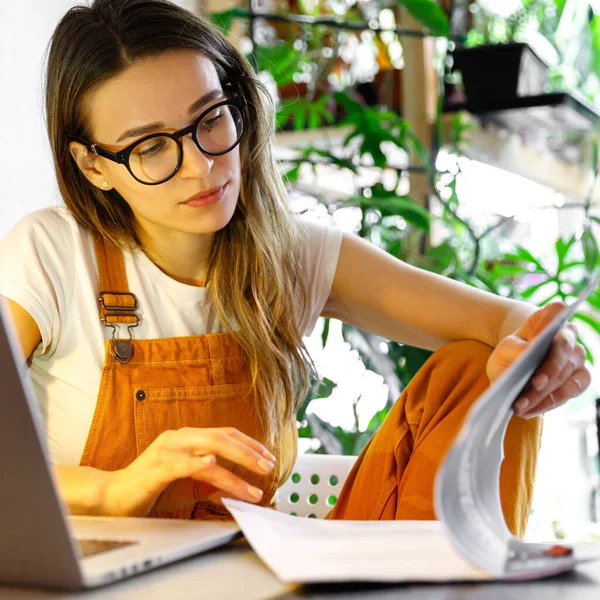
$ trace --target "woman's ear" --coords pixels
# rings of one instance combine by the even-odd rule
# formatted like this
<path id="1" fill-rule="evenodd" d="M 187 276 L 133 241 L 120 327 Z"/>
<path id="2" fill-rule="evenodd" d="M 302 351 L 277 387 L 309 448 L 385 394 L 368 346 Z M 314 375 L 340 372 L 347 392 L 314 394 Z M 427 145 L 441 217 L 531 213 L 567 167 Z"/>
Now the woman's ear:
<path id="1" fill-rule="evenodd" d="M 69 149 L 72 157 L 83 174 L 93 185 L 105 191 L 112 187 L 106 180 L 106 178 L 101 169 L 99 162 L 98 157 L 90 152 L 86 146 L 78 142 L 72 141 L 69 145 Z"/>

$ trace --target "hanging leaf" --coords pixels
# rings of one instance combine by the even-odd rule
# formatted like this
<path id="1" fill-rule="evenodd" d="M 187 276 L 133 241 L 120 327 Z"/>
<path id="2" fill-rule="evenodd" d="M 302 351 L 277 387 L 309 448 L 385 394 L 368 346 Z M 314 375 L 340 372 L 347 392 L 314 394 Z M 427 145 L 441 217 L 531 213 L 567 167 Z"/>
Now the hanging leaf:
<path id="1" fill-rule="evenodd" d="M 430 33 L 436 36 L 449 37 L 450 27 L 448 17 L 442 8 L 433 0 L 397 0 L 400 5 L 404 6 L 411 16 L 429 30 Z"/>
<path id="2" fill-rule="evenodd" d="M 325 317 L 324 322 L 324 326 L 323 331 L 321 336 L 322 342 L 322 347 L 325 348 L 329 334 L 330 326 L 330 319 Z"/>
<path id="3" fill-rule="evenodd" d="M 584 259 L 586 271 L 590 274 L 596 268 L 600 255 L 598 245 L 589 225 L 584 230 L 581 237 L 584 255 Z"/>
<path id="4" fill-rule="evenodd" d="M 299 177 L 301 164 L 297 164 L 297 165 L 285 173 L 285 178 L 291 183 L 296 183 Z"/>
<path id="5" fill-rule="evenodd" d="M 590 49 L 591 53 L 591 58 L 590 62 L 594 72 L 599 79 L 600 77 L 600 15 L 594 14 L 590 21 L 589 28 L 589 32 L 591 39 Z"/>

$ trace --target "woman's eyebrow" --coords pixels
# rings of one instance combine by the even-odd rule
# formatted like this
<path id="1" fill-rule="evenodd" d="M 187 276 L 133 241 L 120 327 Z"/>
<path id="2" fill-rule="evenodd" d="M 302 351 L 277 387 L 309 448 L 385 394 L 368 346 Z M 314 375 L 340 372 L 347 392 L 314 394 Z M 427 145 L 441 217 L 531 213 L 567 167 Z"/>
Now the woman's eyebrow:
<path id="1" fill-rule="evenodd" d="M 155 122 L 145 125 L 136 127 L 129 129 L 122 133 L 116 141 L 118 143 L 128 138 L 135 137 L 154 132 L 165 127 L 165 122 Z M 223 91 L 219 89 L 213 89 L 202 96 L 188 107 L 188 114 L 192 114 L 213 100 L 222 96 L 223 95 Z"/>

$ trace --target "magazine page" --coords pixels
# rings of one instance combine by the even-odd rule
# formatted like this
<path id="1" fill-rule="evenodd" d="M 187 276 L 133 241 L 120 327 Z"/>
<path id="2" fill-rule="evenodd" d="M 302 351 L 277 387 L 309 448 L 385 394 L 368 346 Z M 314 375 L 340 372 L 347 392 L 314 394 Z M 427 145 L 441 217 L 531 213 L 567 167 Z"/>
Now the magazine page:
<path id="1" fill-rule="evenodd" d="M 567 547 L 556 543 L 540 544 L 527 543 L 513 536 L 506 525 L 501 508 L 499 482 L 505 432 L 512 414 L 512 404 L 546 355 L 557 332 L 573 315 L 588 295 L 598 287 L 599 281 L 596 276 L 574 303 L 564 311 L 531 343 L 529 347 L 477 401 L 467 417 L 436 478 L 435 503 L 437 516 L 443 523 L 450 540 L 465 558 L 478 568 L 499 579 L 522 579 L 542 577 L 568 570 L 578 563 L 600 557 L 600 545 L 588 544 Z"/>

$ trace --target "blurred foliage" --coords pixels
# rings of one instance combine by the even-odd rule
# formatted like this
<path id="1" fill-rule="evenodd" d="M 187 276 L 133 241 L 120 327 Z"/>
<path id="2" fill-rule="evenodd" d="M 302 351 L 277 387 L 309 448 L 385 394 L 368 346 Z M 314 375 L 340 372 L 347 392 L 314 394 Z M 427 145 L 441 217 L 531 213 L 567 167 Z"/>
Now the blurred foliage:
<path id="1" fill-rule="evenodd" d="M 311 175 L 316 176 L 322 167 L 343 171 L 355 184 L 355 193 L 335 198 L 317 198 L 330 215 L 349 207 L 361 213 L 358 235 L 403 261 L 490 292 L 543 305 L 555 298 L 566 301 L 577 295 L 599 261 L 600 252 L 592 226 L 600 221 L 590 198 L 581 208 L 585 213 L 585 226 L 577 237 L 556 240 L 554 257 L 538 258 L 516 243 L 509 253 L 498 250 L 503 227 L 511 224 L 512 218 L 501 218 L 483 230 L 461 214 L 456 182 L 461 175 L 460 167 L 451 173 L 435 169 L 437 155 L 430 156 L 408 122 L 393 109 L 378 102 L 367 102 L 360 92 L 361 77 L 344 77 L 342 71 L 353 67 L 342 59 L 344 46 L 353 38 L 358 45 L 361 33 L 321 24 L 305 25 L 292 24 L 263 25 L 259 42 L 252 43 L 252 56 L 263 77 L 266 71 L 279 92 L 277 125 L 302 131 L 333 123 L 347 131 L 343 144 L 325 146 L 308 143 L 297 149 L 296 156 L 280 163 L 283 171 L 292 188 Z M 316 381 L 297 416 L 300 436 L 320 440 L 318 452 L 358 454 L 381 423 L 395 400 L 432 353 L 388 340 L 344 323 L 341 330 L 344 338 L 359 355 L 364 367 L 382 376 L 389 389 L 386 407 L 371 416 L 367 426 L 360 429 L 358 415 L 359 396 L 353 402 L 355 425 L 349 430 L 329 424 L 308 409 L 314 398 L 329 398 L 337 384 L 328 379 Z M 446 36 L 449 22 L 441 7 L 431 0 L 398 0 L 429 32 Z M 406 194 L 405 176 L 413 170 L 426 174 L 438 210 L 434 213 Z M 444 142 L 447 151 L 460 155 L 470 126 L 461 114 L 451 117 L 452 125 Z M 523 0 L 523 10 L 509 22 L 506 35 L 514 36 L 531 18 L 541 19 L 543 1 Z M 385 54 L 398 35 L 378 32 L 366 37 L 380 64 L 387 68 L 394 62 Z M 575 318 L 600 334 L 600 293 L 595 293 Z M 344 5 L 344 18 L 351 22 L 380 22 L 372 3 L 368 5 Z M 339 15 L 339 4 L 304 0 L 295 9 L 308 16 Z M 248 14 L 236 9 L 212 16 L 221 27 L 229 28 L 233 19 Z M 433 223 L 444 232 L 443 241 L 433 247 L 428 241 Z M 322 341 L 325 348 L 329 332 L 329 319 L 325 319 Z M 294 81 L 292 98 L 282 93 Z M 407 159 L 397 165 L 399 154 Z M 445 65 L 445 56 L 440 57 L 439 64 Z"/>

